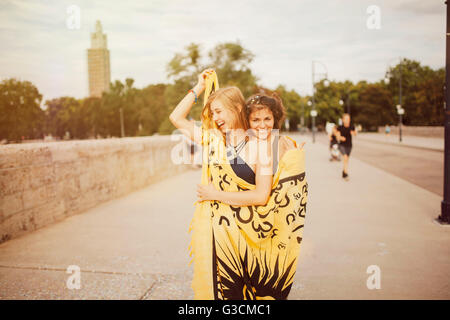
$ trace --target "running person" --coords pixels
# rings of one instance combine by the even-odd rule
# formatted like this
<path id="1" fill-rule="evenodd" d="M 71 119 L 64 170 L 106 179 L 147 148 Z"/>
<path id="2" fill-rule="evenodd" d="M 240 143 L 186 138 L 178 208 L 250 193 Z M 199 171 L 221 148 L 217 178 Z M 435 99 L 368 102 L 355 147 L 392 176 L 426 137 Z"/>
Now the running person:
<path id="1" fill-rule="evenodd" d="M 349 157 L 351 153 L 352 149 L 352 136 L 356 135 L 356 131 L 354 125 L 351 124 L 351 119 L 349 114 L 345 113 L 342 117 L 342 122 L 343 124 L 338 127 L 336 132 L 337 136 L 337 140 L 339 141 L 339 147 L 340 151 L 343 156 L 343 165 L 342 178 L 348 180 L 348 167 Z"/>

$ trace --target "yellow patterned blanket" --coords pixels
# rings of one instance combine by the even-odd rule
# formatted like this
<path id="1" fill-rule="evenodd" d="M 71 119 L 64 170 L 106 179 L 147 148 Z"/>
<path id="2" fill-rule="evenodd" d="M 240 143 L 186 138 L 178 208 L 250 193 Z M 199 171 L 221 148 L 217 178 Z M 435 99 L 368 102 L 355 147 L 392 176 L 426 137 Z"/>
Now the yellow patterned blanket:
<path id="1" fill-rule="evenodd" d="M 267 204 L 262 206 L 235 207 L 216 201 L 204 201 L 196 204 L 196 209 L 189 229 L 192 233 L 190 248 L 194 269 L 192 285 L 196 299 L 222 299 L 226 300 L 261 299 L 286 299 L 290 291 L 295 273 L 302 236 L 305 216 L 308 189 L 305 174 L 304 150 L 298 148 L 287 151 L 280 160 L 273 181 L 270 198 Z M 235 174 L 226 157 L 226 149 L 222 134 L 204 117 L 202 134 L 203 158 L 201 184 L 207 184 L 211 180 L 217 189 L 232 192 L 250 190 L 256 188 Z M 217 77 L 214 71 L 206 80 L 206 87 L 204 101 L 205 105 L 210 94 L 219 88 Z M 209 113 L 204 110 L 204 116 Z"/>
<path id="2" fill-rule="evenodd" d="M 277 171 L 274 176 L 271 194 L 268 203 L 264 206 L 235 207 L 216 201 L 205 201 L 197 203 L 190 229 L 192 231 L 191 252 L 194 264 L 194 275 L 192 286 L 196 299 L 230 299 L 234 300 L 253 299 L 286 299 L 290 291 L 295 273 L 302 236 L 306 210 L 307 192 L 304 164 L 304 149 L 297 149 L 288 150 L 280 160 Z M 206 184 L 211 180 L 217 189 L 233 192 L 254 189 L 255 187 L 236 175 L 226 158 L 226 149 L 221 134 L 210 130 L 204 130 L 202 139 L 204 151 L 202 174 L 202 183 Z"/>

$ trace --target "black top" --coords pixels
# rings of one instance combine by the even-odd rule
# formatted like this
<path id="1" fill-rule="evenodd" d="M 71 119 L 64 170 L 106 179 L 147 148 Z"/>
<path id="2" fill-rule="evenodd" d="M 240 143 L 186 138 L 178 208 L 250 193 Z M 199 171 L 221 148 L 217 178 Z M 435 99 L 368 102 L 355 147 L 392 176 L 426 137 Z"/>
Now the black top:
<path id="1" fill-rule="evenodd" d="M 255 173 L 249 165 L 238 155 L 234 159 L 230 160 L 230 165 L 237 176 L 249 183 L 254 185 L 256 184 L 255 180 L 256 176 Z M 275 174 L 277 169 L 278 163 L 278 140 L 276 137 L 273 144 L 274 155 L 273 162 L 273 174 Z"/>
<path id="2" fill-rule="evenodd" d="M 345 137 L 347 139 L 344 141 L 340 141 L 340 144 L 344 146 L 351 147 L 352 145 L 352 138 L 351 131 L 353 131 L 355 130 L 354 125 L 350 125 L 349 127 L 345 127 L 344 125 L 341 125 L 336 129 L 340 132 L 341 136 Z"/>
<path id="3" fill-rule="evenodd" d="M 230 164 L 232 168 L 236 175 L 247 182 L 251 184 L 256 184 L 255 179 L 255 174 L 251 167 L 238 155 L 234 159 L 230 160 Z"/>

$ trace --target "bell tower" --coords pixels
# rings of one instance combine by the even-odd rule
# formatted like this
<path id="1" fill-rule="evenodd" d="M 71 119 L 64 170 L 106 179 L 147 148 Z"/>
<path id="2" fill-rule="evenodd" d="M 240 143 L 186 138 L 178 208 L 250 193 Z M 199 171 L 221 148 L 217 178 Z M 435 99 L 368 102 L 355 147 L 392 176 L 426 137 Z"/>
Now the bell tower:
<path id="1" fill-rule="evenodd" d="M 89 87 L 89 96 L 94 97 L 101 97 L 103 92 L 109 90 L 110 78 L 110 58 L 109 51 L 107 47 L 107 36 L 103 32 L 101 23 L 97 20 L 95 28 L 95 32 L 91 33 L 91 48 L 88 49 L 88 65 Z"/>

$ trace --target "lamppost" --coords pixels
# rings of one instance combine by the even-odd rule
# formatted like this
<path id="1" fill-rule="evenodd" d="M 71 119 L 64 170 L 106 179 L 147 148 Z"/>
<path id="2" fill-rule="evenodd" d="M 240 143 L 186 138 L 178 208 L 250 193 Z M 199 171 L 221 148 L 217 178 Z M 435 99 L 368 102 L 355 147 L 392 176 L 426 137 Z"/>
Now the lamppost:
<path id="1" fill-rule="evenodd" d="M 345 100 L 347 101 L 343 102 L 345 101 L 341 99 L 340 98 L 339 103 L 342 107 L 345 103 L 346 107 L 346 113 L 350 115 L 351 113 L 350 102 L 349 98 L 351 93 L 355 91 L 356 90 L 351 88 L 345 91 L 347 92 L 345 93 L 346 97 Z"/>
<path id="2" fill-rule="evenodd" d="M 301 117 L 300 121 L 302 122 L 300 122 L 301 128 L 301 133 L 304 133 L 304 104 L 302 100 L 301 102 Z"/>
<path id="3" fill-rule="evenodd" d="M 328 71 L 326 66 L 322 62 L 313 60 L 312 63 L 312 90 L 313 88 L 312 95 L 312 109 L 310 114 L 312 118 L 312 142 L 315 143 L 315 129 L 316 131 L 315 123 L 315 119 L 317 115 L 317 111 L 315 109 L 315 76 L 318 75 L 324 75 L 325 77 L 324 86 L 328 86 L 329 83 L 328 78 Z M 322 65 L 325 70 L 325 73 L 319 73 L 315 72 L 315 63 L 320 63 L 318 64 Z"/>
<path id="4" fill-rule="evenodd" d="M 310 108 L 312 106 L 312 102 L 313 101 L 309 100 L 308 99 L 307 104 Z M 312 111 L 312 110 L 311 109 L 311 111 Z"/>
<path id="5" fill-rule="evenodd" d="M 289 120 L 287 117 L 285 120 L 285 125 L 286 131 L 290 131 L 290 127 Z"/>
<path id="6" fill-rule="evenodd" d="M 445 3 L 447 7 L 446 24 L 446 68 L 445 91 L 445 135 L 444 170 L 444 195 L 443 199 L 441 203 L 441 214 L 437 219 L 439 223 L 446 224 L 450 224 L 450 92 L 449 88 L 450 78 L 450 21 L 450 7 L 447 0 Z"/>
<path id="7" fill-rule="evenodd" d="M 124 127 L 123 111 L 121 107 L 119 111 L 120 115 L 120 119 L 121 131 L 121 137 L 124 137 L 125 136 Z"/>
<path id="8" fill-rule="evenodd" d="M 400 59 L 398 76 L 399 74 L 399 102 L 397 106 L 396 105 L 397 111 L 398 116 L 399 114 L 399 142 L 402 142 L 402 117 L 405 111 L 402 107 L 402 60 L 403 59 L 399 58 Z M 384 81 L 387 85 L 389 82 L 389 78 L 385 77 Z"/>
<path id="9" fill-rule="evenodd" d="M 401 106 L 400 104 L 396 106 L 398 115 L 399 115 L 399 142 L 402 142 L 402 117 L 405 111 Z"/>

